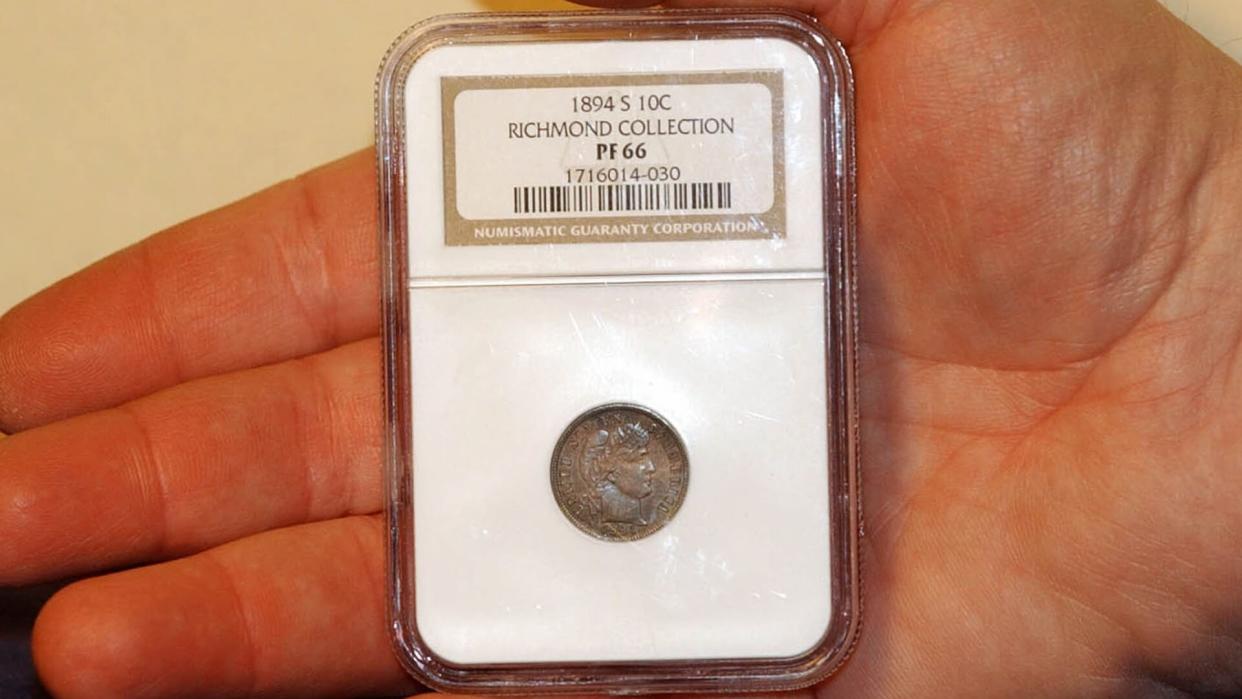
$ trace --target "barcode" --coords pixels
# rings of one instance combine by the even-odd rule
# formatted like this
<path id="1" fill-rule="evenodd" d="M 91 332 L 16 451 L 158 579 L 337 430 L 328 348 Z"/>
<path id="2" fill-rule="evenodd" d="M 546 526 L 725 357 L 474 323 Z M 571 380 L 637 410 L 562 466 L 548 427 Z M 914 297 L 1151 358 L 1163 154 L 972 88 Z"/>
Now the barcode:
<path id="1" fill-rule="evenodd" d="M 521 214 L 679 210 L 717 210 L 731 208 L 731 182 L 667 183 L 639 183 L 588 185 L 518 186 L 513 189 L 514 213 Z"/>

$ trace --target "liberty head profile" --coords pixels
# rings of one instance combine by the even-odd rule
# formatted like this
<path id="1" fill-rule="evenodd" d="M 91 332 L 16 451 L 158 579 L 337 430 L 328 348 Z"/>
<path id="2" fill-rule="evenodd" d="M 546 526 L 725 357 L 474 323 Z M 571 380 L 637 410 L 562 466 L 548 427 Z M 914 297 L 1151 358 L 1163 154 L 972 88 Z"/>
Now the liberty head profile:
<path id="1" fill-rule="evenodd" d="M 598 431 L 588 437 L 581 463 L 584 480 L 594 489 L 603 522 L 637 525 L 650 524 L 643 507 L 643 500 L 654 492 L 653 479 L 655 467 L 648 453 L 650 433 L 636 422 L 627 421 Z"/>

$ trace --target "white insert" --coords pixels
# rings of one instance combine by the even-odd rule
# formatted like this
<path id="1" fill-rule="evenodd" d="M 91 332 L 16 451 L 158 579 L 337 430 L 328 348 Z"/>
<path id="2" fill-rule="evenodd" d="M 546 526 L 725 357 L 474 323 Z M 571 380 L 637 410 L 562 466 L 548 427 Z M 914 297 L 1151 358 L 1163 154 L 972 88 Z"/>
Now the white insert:
<path id="1" fill-rule="evenodd" d="M 822 638 L 830 618 L 828 464 L 822 235 L 819 88 L 815 65 L 798 47 L 777 39 L 717 41 L 619 42 L 588 45 L 544 44 L 447 47 L 430 52 L 416 63 L 407 85 L 411 279 L 410 312 L 416 611 L 419 632 L 430 649 L 447 660 L 461 664 L 789 657 L 810 649 Z M 567 69 L 587 73 L 781 69 L 785 77 L 787 235 L 783 240 L 621 243 L 455 247 L 444 246 L 439 78 L 444 75 L 563 74 Z M 576 529 L 560 512 L 550 490 L 550 460 L 555 441 L 574 418 L 593 406 L 620 401 L 645 405 L 667 418 L 686 442 L 690 477 L 684 505 L 668 525 L 649 538 L 627 543 L 597 541 Z M 628 275 L 549 285 L 539 276 Z M 686 278 L 643 279 L 649 273 L 689 273 Z M 723 272 L 739 276 L 731 282 L 698 275 Z"/>

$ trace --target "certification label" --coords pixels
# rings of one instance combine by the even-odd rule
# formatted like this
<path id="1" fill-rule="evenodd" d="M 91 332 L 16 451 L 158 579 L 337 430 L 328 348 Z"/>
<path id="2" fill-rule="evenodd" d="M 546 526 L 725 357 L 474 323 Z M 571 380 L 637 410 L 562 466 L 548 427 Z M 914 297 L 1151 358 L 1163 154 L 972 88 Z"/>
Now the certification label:
<path id="1" fill-rule="evenodd" d="M 445 242 L 451 246 L 476 245 L 762 239 L 785 237 L 782 75 L 778 70 L 737 72 L 619 75 L 444 77 L 441 82 L 444 132 Z"/>

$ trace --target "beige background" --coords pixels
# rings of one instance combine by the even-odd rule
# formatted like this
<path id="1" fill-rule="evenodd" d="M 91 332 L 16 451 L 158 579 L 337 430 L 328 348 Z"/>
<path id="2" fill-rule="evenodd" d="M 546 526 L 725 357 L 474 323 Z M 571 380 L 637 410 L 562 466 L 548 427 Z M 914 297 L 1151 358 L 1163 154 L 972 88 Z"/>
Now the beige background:
<path id="1" fill-rule="evenodd" d="M 482 0 L 208 0 L 47 0 L 7 1 L 0 8 L 0 147 L 6 170 L 0 197 L 0 311 L 77 268 L 169 224 L 220 205 L 322 162 L 369 145 L 372 132 L 372 84 L 377 64 L 393 38 L 408 25 L 437 13 L 465 11 L 569 8 L 567 2 Z M 1242 61 L 1242 0 L 1165 0 L 1170 9 Z"/>

